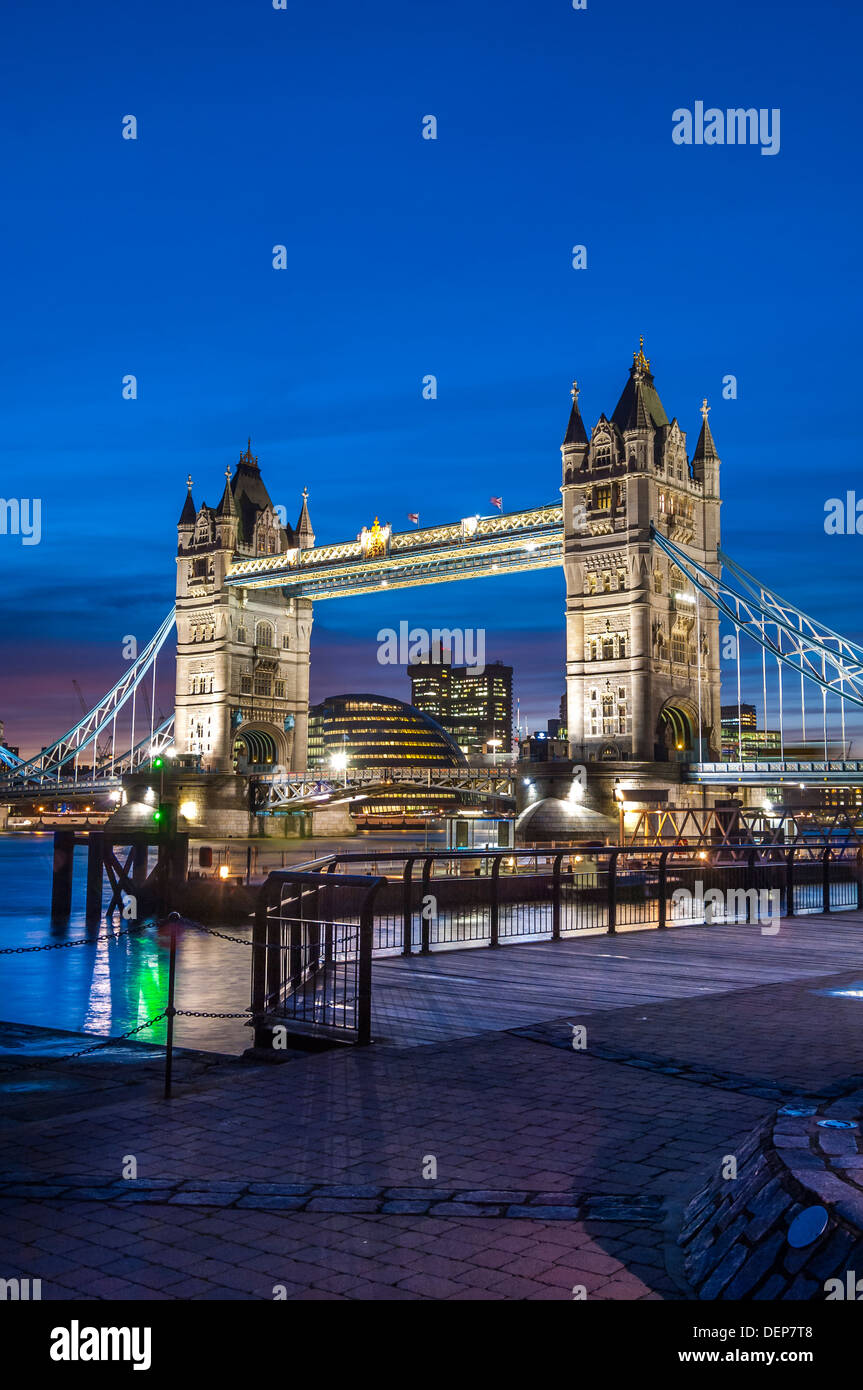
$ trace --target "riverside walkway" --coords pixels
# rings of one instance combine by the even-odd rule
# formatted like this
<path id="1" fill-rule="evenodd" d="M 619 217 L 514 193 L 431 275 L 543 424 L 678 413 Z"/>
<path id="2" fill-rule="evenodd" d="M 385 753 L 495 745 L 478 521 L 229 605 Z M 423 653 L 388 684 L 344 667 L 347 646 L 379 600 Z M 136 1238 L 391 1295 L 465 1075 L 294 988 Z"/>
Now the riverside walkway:
<path id="1" fill-rule="evenodd" d="M 5 1051 L 0 1129 L 0 1252 L 7 1270 L 43 1280 L 43 1299 L 272 1299 L 277 1285 L 292 1299 L 572 1299 L 576 1286 L 590 1299 L 675 1299 L 688 1296 L 676 1260 L 676 1223 L 686 1196 L 784 1102 L 858 1092 L 863 1078 L 863 917 L 853 912 L 783 922 L 776 936 L 762 936 L 757 927 L 701 927 L 375 961 L 378 1044 L 290 1057 L 283 1065 L 247 1065 L 232 1057 L 186 1052 L 178 1059 L 175 1099 L 161 1100 L 159 1049 L 127 1043 L 100 1058 L 63 1061 L 31 1073 L 13 1062 L 30 1048 L 20 1032 Z M 75 1046 L 68 1036 L 42 1045 L 41 1060 Z M 130 1154 L 138 1160 L 137 1180 L 124 1182 L 121 1168 Z M 571 1048 L 573 1022 L 586 1027 L 585 1050 Z"/>

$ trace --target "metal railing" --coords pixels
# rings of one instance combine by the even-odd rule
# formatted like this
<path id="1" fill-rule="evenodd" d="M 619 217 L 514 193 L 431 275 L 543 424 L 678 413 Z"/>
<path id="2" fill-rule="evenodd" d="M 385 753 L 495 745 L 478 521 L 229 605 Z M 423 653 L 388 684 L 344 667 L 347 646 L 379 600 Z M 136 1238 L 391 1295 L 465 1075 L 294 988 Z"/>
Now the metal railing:
<path id="1" fill-rule="evenodd" d="M 571 936 L 583 931 L 614 931 L 632 928 L 665 927 L 682 920 L 753 921 L 756 895 L 773 894 L 770 911 L 785 916 L 863 908 L 863 846 L 816 843 L 803 846 L 735 846 L 697 852 L 684 847 L 625 850 L 618 848 L 348 853 L 323 857 L 305 867 L 330 879 L 361 870 L 382 876 L 385 881 L 376 897 L 373 947 L 375 954 L 422 953 L 434 950 Z M 729 896 L 721 911 L 715 893 Z M 691 911 L 684 913 L 682 903 L 691 899 Z"/>
<path id="2" fill-rule="evenodd" d="M 762 923 L 764 932 L 778 931 L 778 918 L 863 908 L 863 846 L 770 847 L 745 845 L 698 852 L 683 847 L 629 851 L 614 847 L 579 850 L 389 851 L 329 855 L 305 865 L 302 871 L 272 872 L 260 893 L 253 936 L 252 1005 L 258 1046 L 272 1047 L 275 1028 L 325 1039 L 367 1043 L 371 1037 L 372 957 L 571 938 L 586 933 L 668 928 L 703 923 Z"/>
<path id="3" fill-rule="evenodd" d="M 341 875 L 336 892 L 334 883 L 323 874 L 280 871 L 269 876 L 259 895 L 253 932 L 251 996 L 256 1046 L 273 1047 L 275 1029 L 320 1040 L 338 1040 L 366 1045 L 371 1039 L 371 968 L 373 944 L 373 907 L 376 893 L 386 880 L 376 876 Z"/>

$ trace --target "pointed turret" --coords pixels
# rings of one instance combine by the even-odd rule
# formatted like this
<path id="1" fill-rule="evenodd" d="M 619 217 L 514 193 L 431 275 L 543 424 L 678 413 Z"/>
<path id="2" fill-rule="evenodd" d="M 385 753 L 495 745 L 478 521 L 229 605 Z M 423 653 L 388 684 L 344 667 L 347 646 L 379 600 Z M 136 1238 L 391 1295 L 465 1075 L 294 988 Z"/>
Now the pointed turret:
<path id="1" fill-rule="evenodd" d="M 226 482 L 222 497 L 217 509 L 217 515 L 219 518 L 226 517 L 234 518 L 238 515 L 234 500 L 231 484 L 231 471 L 229 467 L 225 471 Z"/>
<path id="2" fill-rule="evenodd" d="M 643 353 L 643 337 L 641 337 L 639 350 L 633 354 L 633 365 L 630 371 L 630 376 L 612 416 L 612 421 L 621 432 L 669 426 L 669 421 L 654 384 L 654 378 L 650 371 L 650 363 Z"/>
<path id="3" fill-rule="evenodd" d="M 575 445 L 588 444 L 588 438 L 578 405 L 579 390 L 577 381 L 574 381 L 571 388 L 572 406 L 564 442 L 565 445 Z"/>
<path id="4" fill-rule="evenodd" d="M 703 465 L 708 461 L 720 461 L 714 442 L 708 419 L 710 408 L 705 397 L 701 407 L 702 421 L 703 421 L 692 462 L 698 474 L 697 464 Z"/>
<path id="5" fill-rule="evenodd" d="M 702 485 L 706 495 L 715 497 L 719 496 L 719 474 L 720 462 L 708 420 L 710 408 L 705 397 L 701 405 L 702 425 L 692 462 L 692 466 L 695 477 Z"/>
<path id="6" fill-rule="evenodd" d="M 573 381 L 571 391 L 572 405 L 565 438 L 561 448 L 564 485 L 572 482 L 578 471 L 583 467 L 589 448 L 589 441 L 579 409 L 578 402 L 579 390 L 577 381 Z"/>
<path id="7" fill-rule="evenodd" d="M 296 528 L 296 536 L 300 547 L 306 549 L 314 546 L 315 536 L 311 523 L 307 503 L 308 495 L 308 488 L 304 486 L 302 507 Z"/>
<path id="8" fill-rule="evenodd" d="M 190 474 L 187 479 L 187 494 L 178 523 L 178 528 L 194 528 L 197 513 L 192 496 L 192 490 L 193 482 Z"/>

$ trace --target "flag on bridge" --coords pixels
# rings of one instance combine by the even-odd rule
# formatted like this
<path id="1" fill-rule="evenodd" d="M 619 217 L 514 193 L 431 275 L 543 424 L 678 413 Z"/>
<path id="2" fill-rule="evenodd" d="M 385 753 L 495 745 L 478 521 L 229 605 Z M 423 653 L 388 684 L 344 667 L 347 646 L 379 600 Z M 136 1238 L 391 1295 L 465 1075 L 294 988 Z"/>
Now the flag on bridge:
<path id="1" fill-rule="evenodd" d="M 502 498 L 492 496 L 490 499 L 490 503 L 495 506 L 502 512 Z"/>
<path id="2" fill-rule="evenodd" d="M 419 513 L 407 513 L 408 520 L 418 525 L 419 521 Z"/>

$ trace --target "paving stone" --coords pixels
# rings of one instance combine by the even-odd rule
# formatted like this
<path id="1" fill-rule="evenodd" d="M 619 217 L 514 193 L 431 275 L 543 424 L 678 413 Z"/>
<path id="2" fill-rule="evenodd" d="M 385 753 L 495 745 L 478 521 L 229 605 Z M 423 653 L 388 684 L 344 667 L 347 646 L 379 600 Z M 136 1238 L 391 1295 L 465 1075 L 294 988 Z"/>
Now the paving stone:
<path id="1" fill-rule="evenodd" d="M 491 1217 L 499 1215 L 502 1209 L 499 1204 L 472 1204 L 460 1201 L 434 1202 L 429 1209 L 429 1215 L 435 1217 Z"/>
<path id="2" fill-rule="evenodd" d="M 368 1185 L 350 1186 L 349 1185 L 319 1186 L 312 1189 L 312 1197 L 316 1199 L 321 1197 L 330 1198 L 359 1199 L 380 1198 L 383 1190 L 379 1184 Z"/>
<path id="3" fill-rule="evenodd" d="M 816 1282 L 800 1273 L 782 1296 L 782 1301 L 809 1300 L 815 1292 L 820 1287 Z"/>
<path id="4" fill-rule="evenodd" d="M 305 1210 L 312 1212 L 349 1213 L 372 1213 L 377 1211 L 380 1204 L 377 1198 L 360 1199 L 325 1197 L 319 1197 L 309 1200 Z"/>
<path id="5" fill-rule="evenodd" d="M 776 1233 L 753 1249 L 744 1263 L 722 1293 L 722 1300 L 734 1300 L 746 1297 L 769 1272 L 785 1243 L 782 1233 Z"/>
<path id="6" fill-rule="evenodd" d="M 790 1206 L 793 1200 L 791 1194 L 787 1192 L 778 1179 L 774 1179 L 761 1190 L 750 1209 L 752 1217 L 746 1227 L 746 1237 L 750 1244 L 758 1243 L 771 1227 Z"/>
<path id="7" fill-rule="evenodd" d="M 710 1300 L 718 1297 L 722 1290 L 748 1257 L 749 1251 L 744 1245 L 738 1244 L 731 1249 L 714 1269 L 710 1276 L 697 1292 L 700 1300 Z"/>
<path id="8" fill-rule="evenodd" d="M 535 1206 L 515 1204 L 507 1208 L 504 1214 L 508 1217 L 527 1217 L 535 1220 L 574 1221 L 580 1217 L 580 1208 L 571 1206 Z"/>
<path id="9" fill-rule="evenodd" d="M 255 1195 L 240 1198 L 236 1203 L 236 1207 L 260 1210 L 281 1211 L 296 1211 L 305 1208 L 307 1198 L 300 1196 L 296 1197 L 284 1196 Z"/>

